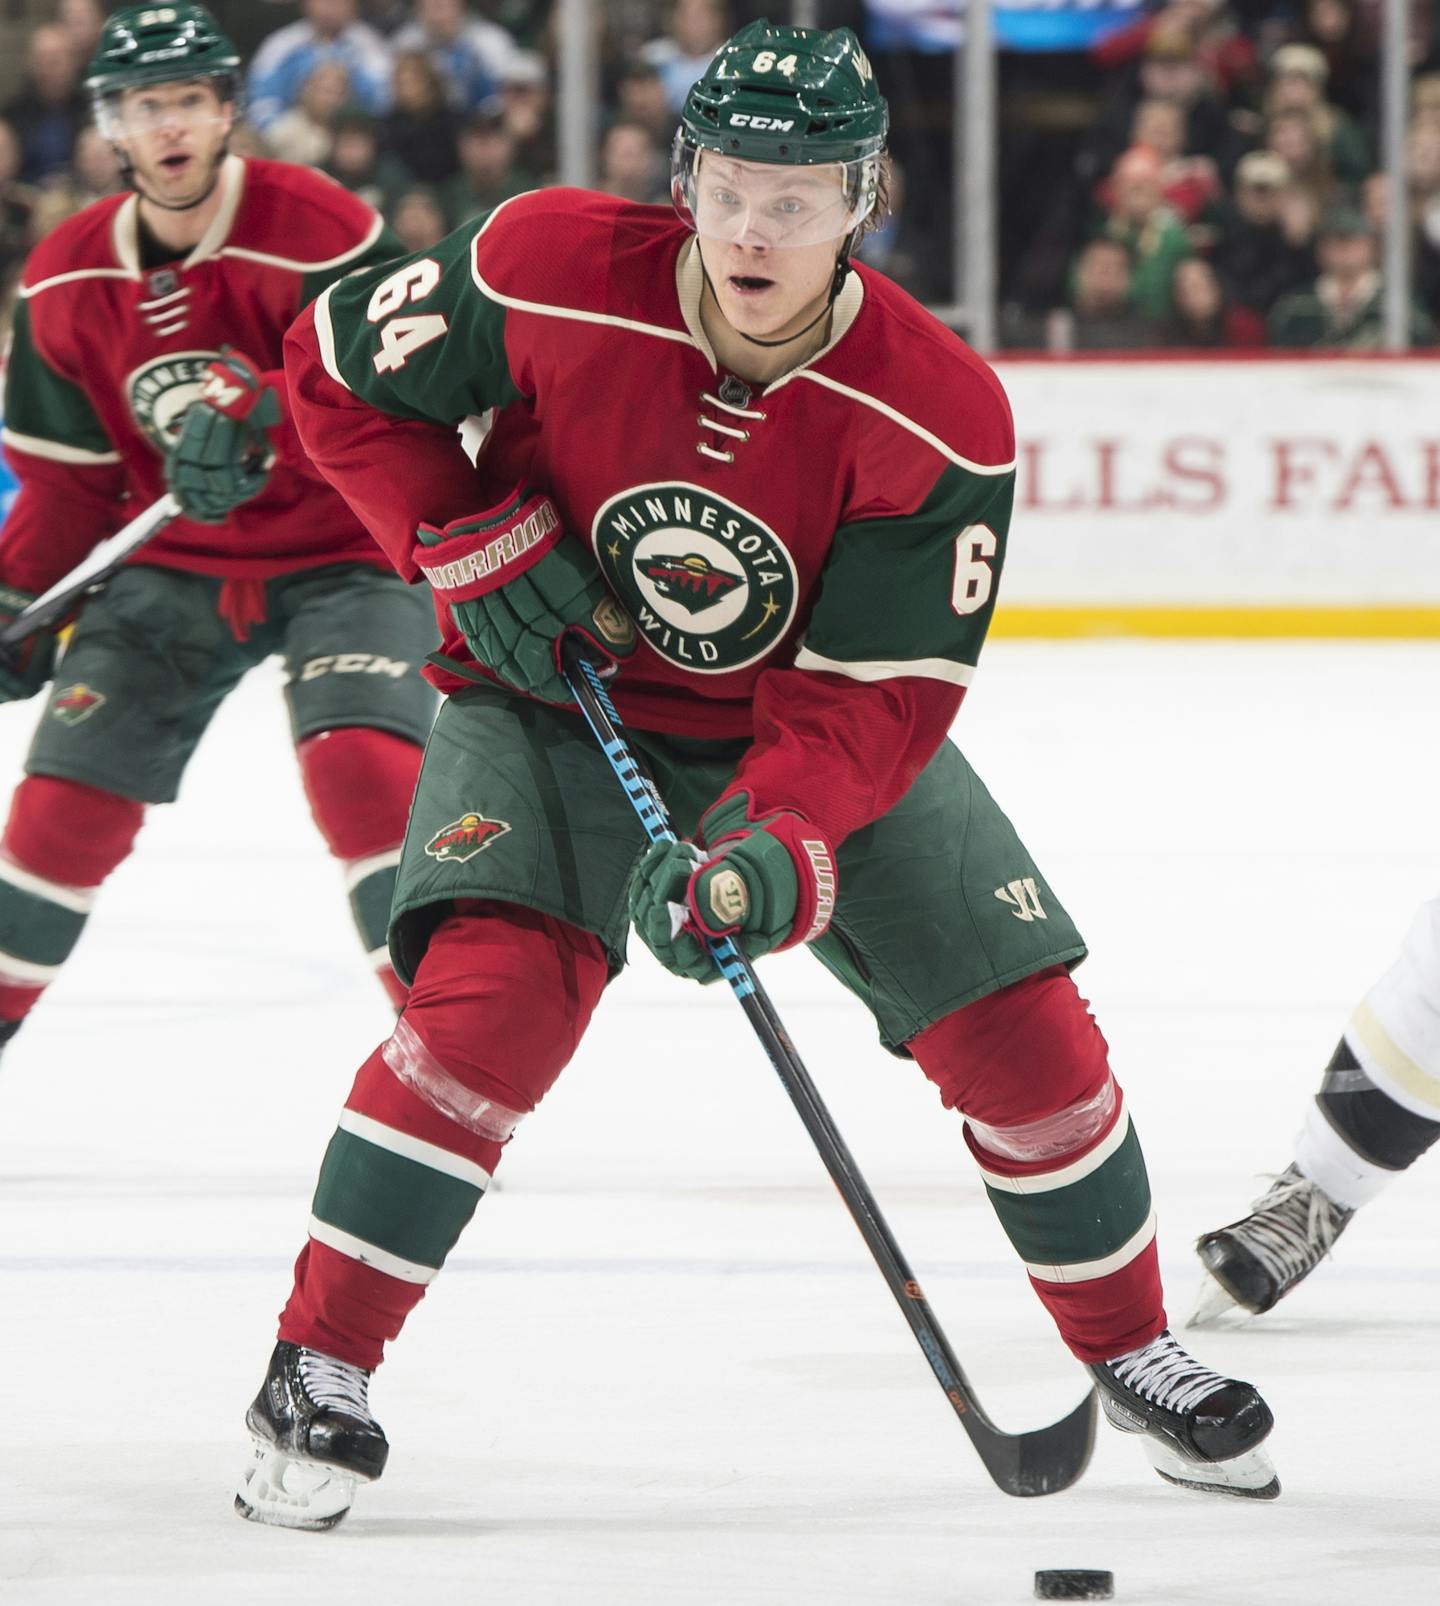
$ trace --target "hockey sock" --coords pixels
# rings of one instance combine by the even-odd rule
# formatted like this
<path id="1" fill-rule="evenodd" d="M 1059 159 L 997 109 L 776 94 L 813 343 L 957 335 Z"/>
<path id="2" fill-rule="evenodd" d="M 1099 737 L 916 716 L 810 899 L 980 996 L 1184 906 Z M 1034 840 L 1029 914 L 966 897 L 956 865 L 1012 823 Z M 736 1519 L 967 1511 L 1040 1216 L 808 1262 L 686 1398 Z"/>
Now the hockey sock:
<path id="1" fill-rule="evenodd" d="M 22 1020 L 57 973 L 78 940 L 103 880 L 130 852 L 143 819 L 144 804 L 96 788 L 49 776 L 26 776 L 15 791 L 0 847 L 0 1020 Z"/>
<path id="2" fill-rule="evenodd" d="M 1055 966 L 997 991 L 948 1015 L 908 1044 L 945 1104 L 966 1114 L 965 1139 L 978 1164 L 993 1208 L 1065 1343 L 1082 1362 L 1100 1362 L 1150 1343 L 1165 1326 L 1152 1203 L 1143 1157 L 1120 1090 L 1111 1075 L 1103 1037 L 1064 967 Z"/>
<path id="3" fill-rule="evenodd" d="M 297 1261 L 294 1291 L 282 1315 L 279 1336 L 371 1370 L 437 1273 L 471 1216 L 516 1125 L 533 1110 L 573 1054 L 608 978 L 608 959 L 597 937 L 520 906 L 463 901 L 432 936 L 395 1034 L 363 1064 L 323 1162 L 312 1208 L 309 1243 Z"/>
<path id="4" fill-rule="evenodd" d="M 1369 1202 L 1440 1138 L 1440 1110 L 1433 1119 L 1414 1113 L 1374 1084 L 1360 1065 L 1347 1039 L 1342 1038 L 1324 1075 L 1320 1091 L 1310 1107 L 1297 1144 L 1296 1161 L 1299 1171 L 1336 1203 L 1352 1209 Z"/>
<path id="5" fill-rule="evenodd" d="M 405 989 L 391 968 L 386 941 L 389 916 L 402 843 L 423 750 L 411 740 L 381 730 L 354 726 L 316 733 L 296 746 L 302 779 L 313 816 L 332 854 L 343 862 L 352 914 L 366 951 L 395 1007 L 405 1002 Z"/>

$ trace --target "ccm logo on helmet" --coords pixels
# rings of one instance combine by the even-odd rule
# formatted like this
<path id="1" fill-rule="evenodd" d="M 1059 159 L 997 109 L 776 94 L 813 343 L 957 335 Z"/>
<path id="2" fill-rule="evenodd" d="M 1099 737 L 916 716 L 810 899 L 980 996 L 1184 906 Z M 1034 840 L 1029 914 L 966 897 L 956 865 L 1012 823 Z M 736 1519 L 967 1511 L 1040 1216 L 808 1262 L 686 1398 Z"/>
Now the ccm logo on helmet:
<path id="1" fill-rule="evenodd" d="M 749 127 L 756 130 L 771 130 L 781 132 L 789 131 L 795 126 L 794 119 L 783 119 L 766 116 L 741 113 L 732 113 L 730 117 L 730 125 L 736 127 Z"/>

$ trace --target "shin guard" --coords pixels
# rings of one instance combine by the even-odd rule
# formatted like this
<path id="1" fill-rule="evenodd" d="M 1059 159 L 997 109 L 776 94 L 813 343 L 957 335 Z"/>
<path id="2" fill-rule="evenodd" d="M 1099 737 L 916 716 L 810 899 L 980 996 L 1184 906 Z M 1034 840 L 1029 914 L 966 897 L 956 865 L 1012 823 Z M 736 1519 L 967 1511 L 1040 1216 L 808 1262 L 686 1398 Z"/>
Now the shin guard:
<path id="1" fill-rule="evenodd" d="M 479 1203 L 514 1128 L 538 1103 L 571 1057 L 608 979 L 608 960 L 597 938 L 557 920 L 517 906 L 466 902 L 432 936 L 395 1034 L 362 1065 L 322 1165 L 312 1209 L 309 1244 L 297 1263 L 294 1291 L 281 1319 L 279 1336 L 372 1370 L 440 1267 Z"/>
<path id="2" fill-rule="evenodd" d="M 930 1027 L 908 1045 L 925 1073 L 940 1089 L 943 1103 L 967 1115 L 965 1135 L 999 1219 L 1067 1346 L 1081 1361 L 1099 1363 L 1156 1338 L 1166 1324 L 1155 1243 L 1155 1221 L 1143 1156 L 1119 1087 L 1111 1076 L 1104 1039 L 1065 969 L 1057 966 L 990 994 Z"/>
<path id="3" fill-rule="evenodd" d="M 130 852 L 144 816 L 143 804 L 91 786 L 43 775 L 25 777 L 15 791 L 0 847 L 0 1020 L 20 1021 L 57 974 L 78 941 L 102 882 Z"/>

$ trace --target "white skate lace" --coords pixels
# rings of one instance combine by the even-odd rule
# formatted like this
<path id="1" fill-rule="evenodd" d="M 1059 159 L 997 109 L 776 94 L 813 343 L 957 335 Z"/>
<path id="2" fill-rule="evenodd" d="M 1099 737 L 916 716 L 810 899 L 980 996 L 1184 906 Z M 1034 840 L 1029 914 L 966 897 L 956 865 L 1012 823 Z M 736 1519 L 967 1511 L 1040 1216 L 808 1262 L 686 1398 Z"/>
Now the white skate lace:
<path id="1" fill-rule="evenodd" d="M 1267 1273 L 1284 1287 L 1310 1271 L 1331 1249 L 1350 1212 L 1334 1205 L 1320 1188 L 1292 1167 L 1275 1179 L 1269 1190 L 1254 1203 L 1252 1215 L 1227 1230 L 1253 1254 Z"/>
<path id="2" fill-rule="evenodd" d="M 1183 1415 L 1226 1384 L 1226 1379 L 1197 1362 L 1166 1332 L 1148 1345 L 1106 1363 L 1107 1369 L 1124 1385 L 1152 1403 Z"/>
<path id="3" fill-rule="evenodd" d="M 312 1402 L 319 1408 L 333 1408 L 366 1421 L 371 1421 L 368 1399 L 369 1374 L 360 1368 L 312 1350 L 301 1348 L 299 1356 L 299 1368 L 301 1383 Z"/>

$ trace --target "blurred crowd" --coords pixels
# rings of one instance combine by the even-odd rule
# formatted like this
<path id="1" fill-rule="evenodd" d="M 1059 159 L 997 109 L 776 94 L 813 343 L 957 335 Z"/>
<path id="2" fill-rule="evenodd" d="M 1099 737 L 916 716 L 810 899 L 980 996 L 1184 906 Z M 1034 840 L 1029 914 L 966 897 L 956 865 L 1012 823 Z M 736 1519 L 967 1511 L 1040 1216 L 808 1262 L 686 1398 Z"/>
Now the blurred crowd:
<path id="1" fill-rule="evenodd" d="M 1381 235 L 1391 198 L 1378 164 L 1378 0 L 1167 0 L 1078 56 L 1001 57 L 1001 336 L 1005 345 L 1066 351 L 1147 347 L 1376 347 L 1382 338 Z M 319 167 L 381 209 L 409 251 L 421 249 L 512 195 L 555 180 L 555 6 L 548 0 L 215 0 L 211 8 L 247 51 L 244 119 L 232 148 Z M 22 86 L 0 109 L 0 278 L 9 291 L 31 246 L 65 216 L 122 186 L 112 150 L 92 125 L 81 81 L 107 8 L 97 0 L 55 0 L 52 20 L 31 30 Z M 685 91 L 732 28 L 763 14 L 787 21 L 789 0 L 607 0 L 601 9 L 601 124 L 596 128 L 598 187 L 638 202 L 667 200 L 669 143 Z M 864 242 L 861 254 L 925 300 L 952 302 L 950 193 L 951 113 L 949 62 L 893 50 L 876 53 L 877 74 L 893 105 L 891 218 Z M 1407 163 L 1415 344 L 1435 344 L 1440 320 L 1440 50 L 1428 3 L 1413 6 Z M 867 29 L 866 0 L 833 0 L 818 7 L 822 23 Z"/>

